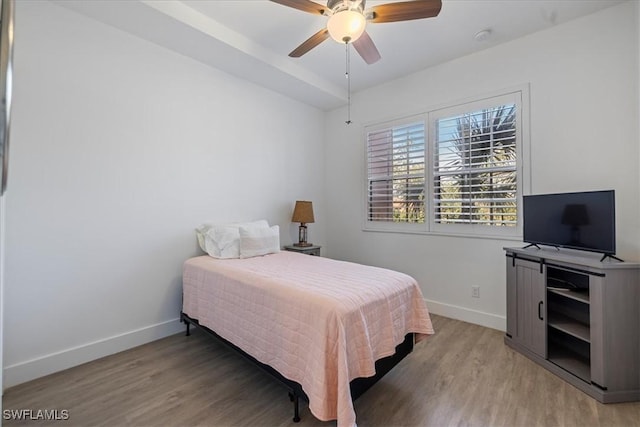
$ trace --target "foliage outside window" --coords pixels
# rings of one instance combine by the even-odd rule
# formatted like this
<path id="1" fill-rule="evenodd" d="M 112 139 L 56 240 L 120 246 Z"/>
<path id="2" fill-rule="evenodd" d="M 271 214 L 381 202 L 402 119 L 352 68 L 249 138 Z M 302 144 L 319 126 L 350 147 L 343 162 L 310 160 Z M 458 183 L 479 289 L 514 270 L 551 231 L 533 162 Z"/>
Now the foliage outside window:
<path id="1" fill-rule="evenodd" d="M 382 229 L 394 231 L 409 231 L 496 236 L 516 236 L 521 232 L 519 206 L 525 181 L 522 174 L 525 117 L 522 100 L 524 89 L 510 93 L 431 111 L 419 116 L 398 120 L 392 123 L 368 126 L 365 130 L 367 155 L 366 229 Z"/>

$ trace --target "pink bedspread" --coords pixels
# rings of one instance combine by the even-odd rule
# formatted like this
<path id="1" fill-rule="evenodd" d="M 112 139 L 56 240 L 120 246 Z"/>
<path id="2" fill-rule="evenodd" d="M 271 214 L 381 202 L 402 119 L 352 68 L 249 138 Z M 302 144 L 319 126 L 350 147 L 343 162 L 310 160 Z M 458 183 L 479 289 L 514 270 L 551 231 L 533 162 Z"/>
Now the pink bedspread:
<path id="1" fill-rule="evenodd" d="M 417 333 L 416 342 L 433 333 L 431 321 L 419 287 L 412 277 L 395 271 L 290 252 L 282 252 L 261 257 L 220 260 L 205 256 L 189 259 L 184 264 L 183 287 L 184 296 L 183 311 L 263 363 L 270 365 L 285 377 L 299 383 L 309 398 L 309 410 L 322 421 L 337 419 L 338 427 L 355 426 L 355 414 L 350 394 L 349 382 L 355 378 L 375 375 L 375 360 L 391 355 L 409 332 Z"/>

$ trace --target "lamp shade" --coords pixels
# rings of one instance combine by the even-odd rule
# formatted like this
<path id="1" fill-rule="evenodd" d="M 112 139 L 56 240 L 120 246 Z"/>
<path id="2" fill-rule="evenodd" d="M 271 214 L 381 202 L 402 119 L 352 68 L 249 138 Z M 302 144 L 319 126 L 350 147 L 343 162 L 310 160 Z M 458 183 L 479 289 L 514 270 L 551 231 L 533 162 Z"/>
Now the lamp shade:
<path id="1" fill-rule="evenodd" d="M 307 223 L 314 223 L 314 216 L 313 209 L 311 201 L 296 201 L 294 211 L 292 217 L 292 222 Z"/>
<path id="2" fill-rule="evenodd" d="M 327 28 L 330 35 L 334 40 L 340 43 L 351 43 L 357 40 L 364 32 L 366 24 L 366 19 L 362 13 L 352 10 L 343 10 L 336 13 L 330 17 L 327 23 Z"/>

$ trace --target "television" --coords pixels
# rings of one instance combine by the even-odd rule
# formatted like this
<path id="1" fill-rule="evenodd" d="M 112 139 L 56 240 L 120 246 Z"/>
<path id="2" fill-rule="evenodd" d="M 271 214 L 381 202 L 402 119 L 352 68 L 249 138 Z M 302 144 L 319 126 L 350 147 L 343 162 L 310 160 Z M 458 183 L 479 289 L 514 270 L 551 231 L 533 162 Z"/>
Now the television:
<path id="1" fill-rule="evenodd" d="M 615 216 L 615 191 L 611 190 L 599 191 L 528 195 L 523 196 L 523 241 L 532 245 L 542 245 L 596 252 L 604 254 L 603 260 L 609 256 L 613 257 L 616 251 Z"/>

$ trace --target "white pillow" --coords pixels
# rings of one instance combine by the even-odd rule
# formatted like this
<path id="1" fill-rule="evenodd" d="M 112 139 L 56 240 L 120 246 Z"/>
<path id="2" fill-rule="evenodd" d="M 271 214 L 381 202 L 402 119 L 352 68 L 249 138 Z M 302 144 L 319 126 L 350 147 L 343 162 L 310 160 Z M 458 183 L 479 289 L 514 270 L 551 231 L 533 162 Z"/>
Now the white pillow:
<path id="1" fill-rule="evenodd" d="M 224 259 L 239 257 L 239 239 L 240 239 L 238 227 L 221 225 L 217 225 L 209 228 L 204 237 L 205 250 L 211 257 Z"/>
<path id="2" fill-rule="evenodd" d="M 224 259 L 233 258 L 239 258 L 240 254 L 240 237 L 239 230 L 241 226 L 247 229 L 268 229 L 269 225 L 266 220 L 260 220 L 246 223 L 218 224 L 205 223 L 196 229 L 196 233 L 200 247 L 212 257 Z"/>
<path id="3" fill-rule="evenodd" d="M 240 240 L 240 258 L 247 258 L 279 252 L 280 248 L 279 233 L 279 226 L 275 225 L 269 228 L 251 228 L 241 227 L 239 228 Z"/>
<path id="4" fill-rule="evenodd" d="M 204 251 L 206 252 L 205 241 L 205 237 L 206 233 L 212 225 L 207 223 L 201 225 L 195 229 L 198 243 L 200 248 Z"/>

